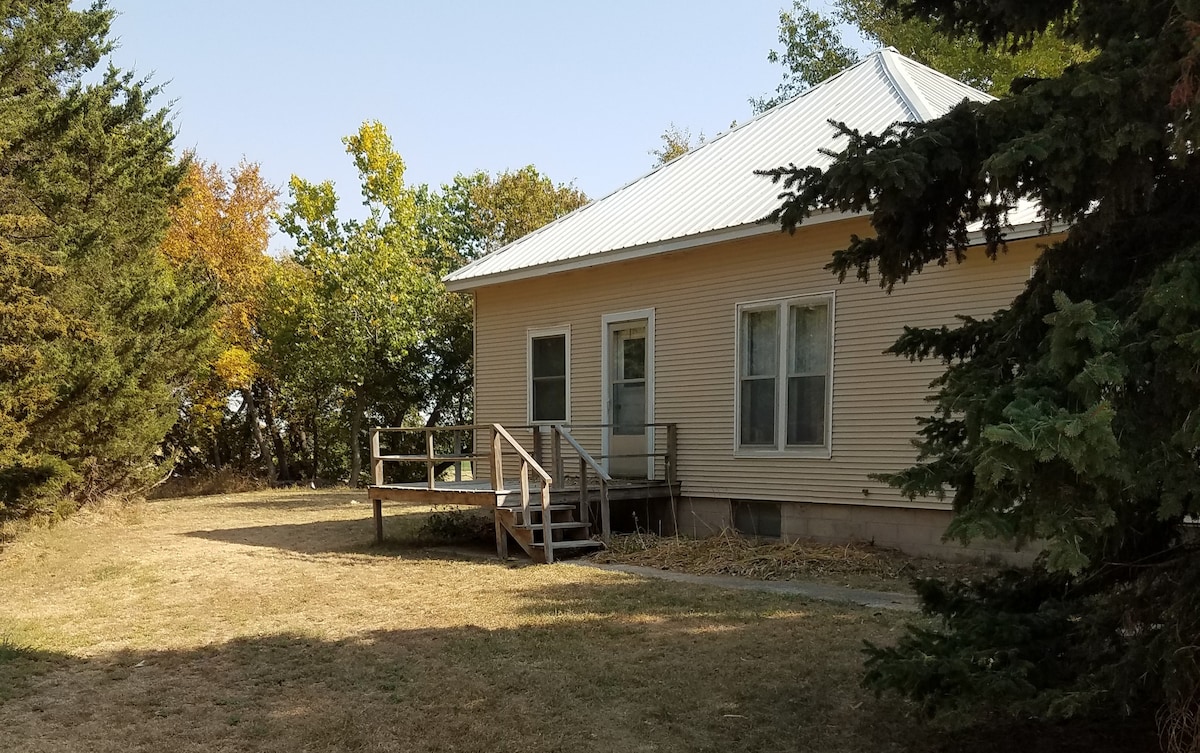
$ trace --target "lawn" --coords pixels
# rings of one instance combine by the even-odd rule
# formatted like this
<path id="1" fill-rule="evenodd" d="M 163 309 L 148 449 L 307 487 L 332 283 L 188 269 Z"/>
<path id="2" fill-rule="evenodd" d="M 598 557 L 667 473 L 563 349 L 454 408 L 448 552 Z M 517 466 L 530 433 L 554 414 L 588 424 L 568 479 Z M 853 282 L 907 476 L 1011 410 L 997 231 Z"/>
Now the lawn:
<path id="1" fill-rule="evenodd" d="M 361 492 L 270 492 L 165 500 L 81 516 L 56 528 L 25 533 L 0 556 L 0 751 L 526 751 L 953 751 L 968 738 L 930 733 L 893 700 L 878 700 L 858 687 L 861 641 L 890 641 L 904 616 L 772 595 L 693 587 L 567 565 L 533 566 L 461 558 L 409 544 L 427 509 L 389 506 L 389 546 L 371 547 L 370 511 Z"/>

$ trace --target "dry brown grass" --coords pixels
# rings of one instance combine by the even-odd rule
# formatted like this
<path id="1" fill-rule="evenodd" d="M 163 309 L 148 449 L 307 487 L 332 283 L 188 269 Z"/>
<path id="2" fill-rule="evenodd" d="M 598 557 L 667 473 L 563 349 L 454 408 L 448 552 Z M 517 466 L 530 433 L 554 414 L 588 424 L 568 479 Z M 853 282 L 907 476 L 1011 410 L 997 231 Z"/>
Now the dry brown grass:
<path id="1" fill-rule="evenodd" d="M 879 751 L 955 750 L 954 742 L 928 736 L 890 701 L 878 702 L 858 687 L 861 640 L 887 641 L 897 629 L 895 616 L 771 595 L 692 587 L 571 566 L 521 566 L 488 560 L 466 561 L 408 545 L 427 510 L 390 505 L 388 547 L 371 548 L 372 524 L 362 493 L 332 490 L 255 493 L 158 501 L 89 513 L 50 530 L 29 531 L 0 555 L 0 750 L 36 753 L 156 751 Z"/>
<path id="2" fill-rule="evenodd" d="M 610 548 L 593 556 L 594 561 L 644 566 L 704 575 L 728 575 L 765 580 L 810 580 L 853 587 L 910 592 L 912 579 L 929 577 L 948 578 L 977 577 L 994 569 L 980 564 L 946 562 L 935 559 L 908 556 L 896 550 L 860 543 L 837 545 L 806 541 L 783 543 L 749 539 L 725 530 L 721 535 L 700 539 L 635 534 L 615 537 Z"/>

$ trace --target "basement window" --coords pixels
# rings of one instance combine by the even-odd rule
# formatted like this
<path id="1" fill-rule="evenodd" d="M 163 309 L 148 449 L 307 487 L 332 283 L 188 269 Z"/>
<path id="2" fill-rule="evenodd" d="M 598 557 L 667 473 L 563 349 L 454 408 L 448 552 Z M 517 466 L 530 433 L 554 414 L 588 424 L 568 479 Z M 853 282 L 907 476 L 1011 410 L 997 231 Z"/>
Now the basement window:
<path id="1" fill-rule="evenodd" d="M 781 503 L 738 500 L 733 500 L 731 504 L 732 508 L 732 519 L 734 530 L 741 535 L 759 538 L 780 538 L 782 533 L 781 524 Z"/>

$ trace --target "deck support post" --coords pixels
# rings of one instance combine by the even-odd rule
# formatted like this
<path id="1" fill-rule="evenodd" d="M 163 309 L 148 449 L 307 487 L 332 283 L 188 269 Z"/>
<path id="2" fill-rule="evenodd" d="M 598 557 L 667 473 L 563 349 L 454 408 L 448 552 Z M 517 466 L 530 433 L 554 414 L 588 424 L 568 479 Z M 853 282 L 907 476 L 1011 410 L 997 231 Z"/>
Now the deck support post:
<path id="1" fill-rule="evenodd" d="M 383 500 L 379 498 L 372 499 L 373 505 L 373 510 L 375 526 L 375 538 L 376 544 L 382 544 L 384 541 L 383 522 L 382 505 Z"/>
<path id="2" fill-rule="evenodd" d="M 425 434 L 427 474 L 428 489 L 435 489 L 436 464 L 434 456 L 434 435 L 432 429 L 426 429 Z"/>
<path id="3" fill-rule="evenodd" d="M 600 487 L 600 497 L 602 540 L 607 547 L 611 542 L 611 522 L 609 497 L 607 484 L 602 483 Z"/>
<path id="4" fill-rule="evenodd" d="M 532 457 L 537 464 L 544 466 L 544 460 L 541 437 L 541 427 L 535 424 L 530 427 L 532 436 Z"/>
<path id="5" fill-rule="evenodd" d="M 677 428 L 675 424 L 667 424 L 667 452 L 665 460 L 665 469 L 666 481 L 670 484 L 675 484 L 677 480 Z"/>
<path id="6" fill-rule="evenodd" d="M 553 477 L 553 488 L 561 490 L 564 486 L 564 471 L 561 442 L 562 426 L 554 426 L 551 430 L 551 442 Z"/>
<path id="7" fill-rule="evenodd" d="M 501 521 L 501 514 L 499 509 L 495 509 L 494 514 L 495 534 L 497 555 L 500 560 L 505 561 L 508 559 L 507 533 Z"/>
<path id="8" fill-rule="evenodd" d="M 502 462 L 503 461 L 501 439 L 499 432 L 493 429 L 491 443 L 490 472 L 491 481 L 493 490 L 498 491 L 504 491 L 504 484 Z"/>
<path id="9" fill-rule="evenodd" d="M 380 445 L 380 432 L 378 428 L 373 428 L 370 432 L 370 443 L 372 474 L 373 482 L 375 486 L 382 486 L 384 482 L 383 462 L 380 458 L 381 454 Z"/>

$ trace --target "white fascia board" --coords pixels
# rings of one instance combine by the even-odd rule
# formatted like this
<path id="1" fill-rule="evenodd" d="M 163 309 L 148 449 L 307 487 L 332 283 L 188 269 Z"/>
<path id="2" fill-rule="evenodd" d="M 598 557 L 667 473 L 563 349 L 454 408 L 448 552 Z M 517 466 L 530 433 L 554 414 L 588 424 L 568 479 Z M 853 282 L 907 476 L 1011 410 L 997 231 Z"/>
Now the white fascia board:
<path id="1" fill-rule="evenodd" d="M 647 245 L 588 255 L 582 257 L 457 280 L 446 281 L 446 289 L 452 292 L 464 292 L 491 285 L 530 279 L 542 276 L 691 249 L 723 242 L 764 235 L 773 232 L 784 232 L 779 225 L 772 223 L 752 223 L 730 228 Z M 1005 241 L 1014 241 L 1064 232 L 1070 228 L 1066 223 L 1054 223 L 1047 232 L 1041 220 L 1012 227 L 1005 234 Z M 799 228 L 824 223 L 868 216 L 870 213 L 832 212 L 811 215 Z M 968 235 L 968 245 L 973 246 L 983 245 L 985 238 L 982 231 L 974 231 Z"/>
<path id="2" fill-rule="evenodd" d="M 444 279 L 447 289 L 453 292 L 460 292 L 490 285 L 515 281 L 673 252 L 773 233 L 785 232 L 777 223 L 756 222 L 737 226 L 629 248 L 591 254 L 579 257 L 501 272 L 454 280 Z M 827 211 L 810 216 L 801 227 L 848 219 L 867 215 L 863 213 L 834 212 Z"/>

